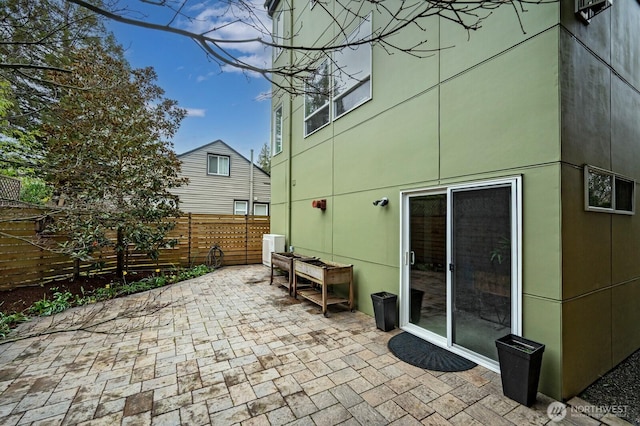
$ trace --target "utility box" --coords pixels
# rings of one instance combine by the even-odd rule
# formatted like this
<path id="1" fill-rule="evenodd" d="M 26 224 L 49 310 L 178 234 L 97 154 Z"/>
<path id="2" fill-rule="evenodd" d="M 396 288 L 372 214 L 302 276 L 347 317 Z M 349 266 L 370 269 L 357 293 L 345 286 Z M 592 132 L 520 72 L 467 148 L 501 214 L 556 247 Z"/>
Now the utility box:
<path id="1" fill-rule="evenodd" d="M 285 242 L 285 236 L 277 234 L 263 234 L 262 257 L 262 263 L 267 266 L 271 267 L 271 252 L 284 252 Z"/>

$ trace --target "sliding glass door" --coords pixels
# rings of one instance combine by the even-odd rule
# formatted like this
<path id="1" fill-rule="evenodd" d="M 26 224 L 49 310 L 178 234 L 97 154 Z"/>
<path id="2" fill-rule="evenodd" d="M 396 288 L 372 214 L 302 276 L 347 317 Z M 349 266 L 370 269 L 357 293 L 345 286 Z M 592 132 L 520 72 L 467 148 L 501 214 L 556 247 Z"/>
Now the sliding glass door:
<path id="1" fill-rule="evenodd" d="M 474 361 L 497 366 L 496 339 L 512 332 L 517 334 L 521 332 L 520 319 L 520 178 L 506 179 L 420 191 L 403 192 L 402 235 L 403 258 L 401 299 L 401 326 L 408 331 L 440 345 L 469 356 Z"/>

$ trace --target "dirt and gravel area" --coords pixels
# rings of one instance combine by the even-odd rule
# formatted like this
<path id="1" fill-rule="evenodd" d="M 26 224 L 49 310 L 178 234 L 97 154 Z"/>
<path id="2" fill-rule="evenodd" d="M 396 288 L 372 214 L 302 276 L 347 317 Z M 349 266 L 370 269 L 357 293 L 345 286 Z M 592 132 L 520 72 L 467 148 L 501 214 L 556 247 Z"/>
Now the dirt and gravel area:
<path id="1" fill-rule="evenodd" d="M 617 416 L 637 426 L 640 426 L 640 349 L 621 363 L 615 368 L 606 374 L 580 394 L 579 397 L 603 412 L 607 410 L 615 411 Z"/>

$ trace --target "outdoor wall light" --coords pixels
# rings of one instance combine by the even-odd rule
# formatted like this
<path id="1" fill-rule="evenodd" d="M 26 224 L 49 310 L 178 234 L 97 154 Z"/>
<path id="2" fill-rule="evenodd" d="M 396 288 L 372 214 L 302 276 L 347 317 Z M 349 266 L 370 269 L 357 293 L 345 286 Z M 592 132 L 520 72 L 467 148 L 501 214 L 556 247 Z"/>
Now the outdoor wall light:
<path id="1" fill-rule="evenodd" d="M 312 203 L 312 207 L 321 209 L 323 212 L 326 208 L 326 199 L 323 199 L 319 200 L 313 200 Z"/>
<path id="2" fill-rule="evenodd" d="M 387 205 L 389 201 L 387 197 L 384 197 L 380 199 L 373 202 L 373 205 L 383 207 Z"/>

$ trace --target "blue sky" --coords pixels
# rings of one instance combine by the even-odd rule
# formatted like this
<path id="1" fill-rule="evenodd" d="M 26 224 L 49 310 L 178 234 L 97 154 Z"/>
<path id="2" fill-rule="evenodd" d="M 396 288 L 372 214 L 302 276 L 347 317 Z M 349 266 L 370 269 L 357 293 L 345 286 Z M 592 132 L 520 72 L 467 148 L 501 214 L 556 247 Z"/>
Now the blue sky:
<path id="1" fill-rule="evenodd" d="M 233 70 L 221 71 L 220 66 L 207 58 L 204 52 L 191 40 L 181 36 L 108 21 L 108 27 L 125 49 L 125 56 L 134 68 L 152 66 L 158 74 L 158 85 L 165 90 L 167 98 L 177 100 L 180 106 L 188 110 L 188 115 L 183 121 L 180 129 L 173 139 L 175 151 L 180 154 L 220 138 L 247 158 L 253 148 L 255 161 L 262 146 L 270 141 L 270 100 L 263 97 L 270 90 L 270 85 L 263 77 L 249 76 Z M 259 47 L 257 52 L 252 53 L 263 61 L 268 60 L 270 53 Z M 199 2 L 200 12 L 205 9 L 207 2 Z M 238 52 L 242 56 L 248 52 Z"/>

